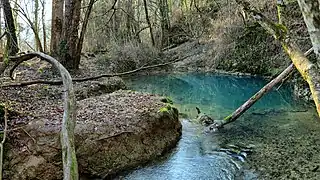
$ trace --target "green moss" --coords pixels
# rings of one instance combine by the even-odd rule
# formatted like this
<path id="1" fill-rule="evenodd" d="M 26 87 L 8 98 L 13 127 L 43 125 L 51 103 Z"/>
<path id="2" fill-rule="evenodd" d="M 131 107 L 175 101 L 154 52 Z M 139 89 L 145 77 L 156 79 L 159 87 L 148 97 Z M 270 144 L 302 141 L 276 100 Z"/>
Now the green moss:
<path id="1" fill-rule="evenodd" d="M 78 173 L 78 169 L 76 155 L 74 154 L 72 154 L 72 162 L 71 167 L 72 165 L 71 170 L 72 175 L 71 176 L 75 178 L 79 176 Z"/>
<path id="2" fill-rule="evenodd" d="M 173 109 L 172 108 L 170 104 L 168 104 L 164 107 L 160 108 L 159 112 L 169 112 Z"/>
<path id="3" fill-rule="evenodd" d="M 162 113 L 164 113 L 170 116 L 171 119 L 171 117 L 175 118 L 178 118 L 179 114 L 178 109 L 172 105 L 170 104 L 166 104 L 166 106 L 160 108 L 159 112 Z"/>
<path id="4" fill-rule="evenodd" d="M 163 97 L 160 101 L 164 103 L 173 104 L 173 100 L 169 97 Z"/>
<path id="5" fill-rule="evenodd" d="M 231 119 L 232 115 L 228 115 L 228 116 L 224 118 L 224 121 L 229 121 Z"/>
<path id="6" fill-rule="evenodd" d="M 43 68 L 39 68 L 38 71 L 39 73 L 43 73 L 44 71 L 44 69 Z"/>

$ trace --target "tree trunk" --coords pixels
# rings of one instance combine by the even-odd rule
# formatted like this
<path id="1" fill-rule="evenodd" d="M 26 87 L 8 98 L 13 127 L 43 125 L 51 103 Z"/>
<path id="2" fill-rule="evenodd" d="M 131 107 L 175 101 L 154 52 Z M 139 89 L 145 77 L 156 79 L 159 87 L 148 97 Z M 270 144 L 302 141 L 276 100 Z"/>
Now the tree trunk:
<path id="1" fill-rule="evenodd" d="M 39 17 L 39 0 L 34 0 L 34 4 L 35 2 L 34 7 L 35 7 L 34 10 L 34 20 L 33 24 L 34 24 L 35 37 L 36 47 L 35 49 L 38 51 L 40 50 L 40 46 L 41 42 L 39 36 L 39 19 L 38 21 Z M 40 40 L 40 45 L 39 43 Z"/>
<path id="2" fill-rule="evenodd" d="M 47 44 L 46 31 L 45 16 L 45 0 L 43 0 L 42 2 L 41 0 L 42 8 L 42 23 L 43 39 L 43 52 L 47 52 Z"/>
<path id="3" fill-rule="evenodd" d="M 136 8 L 138 9 L 134 9 L 134 17 L 136 17 L 136 20 L 133 25 L 134 31 L 134 37 L 138 43 L 141 43 L 140 32 L 139 34 L 140 28 L 140 8 Z M 137 7 L 141 7 L 141 1 L 139 0 L 137 0 L 136 5 Z"/>
<path id="4" fill-rule="evenodd" d="M 160 14 L 161 28 L 161 45 L 160 49 L 169 45 L 169 38 L 168 36 L 170 24 L 169 19 L 168 5 L 167 0 L 160 0 L 159 3 Z"/>
<path id="5" fill-rule="evenodd" d="M 81 5 L 81 0 L 65 0 L 65 16 L 63 30 L 63 38 L 61 43 L 60 44 L 62 48 L 60 52 L 60 60 L 63 65 L 68 69 L 78 69 L 79 67 L 79 62 L 76 57 L 77 57 L 78 32 L 79 25 L 80 21 Z"/>
<path id="6" fill-rule="evenodd" d="M 62 48 L 61 49 L 61 45 L 64 44 L 61 42 L 62 38 L 63 18 L 63 10 L 64 0 L 52 0 L 52 15 L 51 34 L 51 38 L 50 47 L 51 55 L 55 57 L 58 57 Z"/>
<path id="7" fill-rule="evenodd" d="M 83 22 L 80 34 L 80 37 L 78 41 L 76 54 L 76 60 L 75 60 L 79 66 L 80 61 L 82 48 L 83 46 L 84 38 L 86 31 L 87 26 L 89 21 L 90 13 L 91 15 L 92 8 L 95 2 L 95 0 L 90 0 L 89 3 L 85 16 Z"/>
<path id="8" fill-rule="evenodd" d="M 9 0 L 1 0 L 3 7 L 5 22 L 5 26 L 7 31 L 6 35 L 7 39 L 7 43 L 6 48 L 8 55 L 13 56 L 19 51 L 17 39 L 16 32 L 16 30 L 13 17 L 11 8 Z"/>
<path id="9" fill-rule="evenodd" d="M 151 23 L 148 12 L 148 9 L 146 0 L 143 0 L 144 4 L 145 14 L 147 23 L 149 27 L 151 40 L 153 46 L 155 46 L 155 42 L 153 33 L 153 29 Z"/>
<path id="10" fill-rule="evenodd" d="M 317 62 L 318 67 L 320 67 L 320 4 L 319 0 L 298 0 L 299 5 L 301 9 L 304 19 L 305 23 L 307 26 L 310 37 L 313 47 L 314 51 L 317 56 L 318 61 Z"/>
<path id="11" fill-rule="evenodd" d="M 0 24 L 2 24 L 2 3 L 1 1 L 0 10 Z M 3 53 L 3 42 L 1 37 L 0 42 L 0 49 Z M 2 36 L 3 35 L 2 32 L 2 28 L 0 28 L 0 35 Z M 0 71 L 1 73 L 1 69 Z"/>
<path id="12" fill-rule="evenodd" d="M 133 28 L 132 21 L 133 16 L 134 18 L 133 4 L 132 0 L 127 0 L 125 3 L 127 13 L 126 16 L 126 40 L 130 41 L 131 39 L 132 41 L 132 35 L 133 33 L 132 28 L 133 30 L 132 26 Z"/>

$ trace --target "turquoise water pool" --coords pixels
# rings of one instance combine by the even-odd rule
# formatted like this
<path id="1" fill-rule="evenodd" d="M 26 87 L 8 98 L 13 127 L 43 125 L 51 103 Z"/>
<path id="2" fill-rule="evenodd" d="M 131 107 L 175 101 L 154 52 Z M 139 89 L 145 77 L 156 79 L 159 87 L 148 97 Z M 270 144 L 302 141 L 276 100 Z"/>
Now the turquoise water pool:
<path id="1" fill-rule="evenodd" d="M 147 165 L 122 174 L 116 179 L 157 179 L 162 180 L 173 179 L 215 179 L 219 180 L 232 179 L 318 179 L 320 174 L 317 170 L 320 162 L 320 156 L 318 156 L 320 139 L 320 124 L 313 107 L 298 100 L 293 96 L 292 87 L 288 84 L 284 84 L 277 90 L 276 88 L 256 103 L 252 108 L 236 121 L 218 132 L 209 134 L 203 133 L 203 127 L 191 120 L 196 116 L 195 107 L 199 107 L 203 112 L 215 118 L 223 118 L 231 113 L 268 82 L 263 79 L 255 77 L 237 77 L 225 75 L 207 74 L 180 74 L 168 75 L 158 75 L 134 77 L 127 79 L 130 89 L 170 97 L 180 112 L 186 114 L 189 118 L 182 119 L 183 129 L 182 137 L 176 148 L 165 156 L 152 162 Z M 221 151 L 221 149 L 235 144 L 254 147 L 253 153 L 241 159 Z"/>

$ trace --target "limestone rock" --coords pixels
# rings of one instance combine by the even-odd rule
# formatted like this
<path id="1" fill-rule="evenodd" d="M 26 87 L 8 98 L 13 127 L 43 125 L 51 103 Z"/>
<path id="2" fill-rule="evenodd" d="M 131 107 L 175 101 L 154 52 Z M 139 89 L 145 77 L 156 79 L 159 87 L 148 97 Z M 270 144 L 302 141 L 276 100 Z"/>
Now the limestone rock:
<path id="1" fill-rule="evenodd" d="M 100 177 L 106 177 L 112 174 L 141 164 L 161 155 L 168 150 L 175 146 L 181 135 L 181 124 L 178 119 L 178 111 L 174 108 L 167 108 L 167 111 L 159 111 L 168 105 L 159 101 L 160 97 L 148 94 L 126 91 L 118 91 L 113 93 L 86 99 L 78 102 L 78 108 L 77 123 L 75 131 L 75 140 L 76 150 L 79 168 L 80 173 Z M 36 179 L 44 179 L 49 180 L 62 178 L 62 164 L 59 134 L 61 123 L 61 118 L 54 119 L 36 118 L 25 125 L 16 138 L 7 140 L 6 146 L 4 170 L 5 178 L 13 180 Z"/>

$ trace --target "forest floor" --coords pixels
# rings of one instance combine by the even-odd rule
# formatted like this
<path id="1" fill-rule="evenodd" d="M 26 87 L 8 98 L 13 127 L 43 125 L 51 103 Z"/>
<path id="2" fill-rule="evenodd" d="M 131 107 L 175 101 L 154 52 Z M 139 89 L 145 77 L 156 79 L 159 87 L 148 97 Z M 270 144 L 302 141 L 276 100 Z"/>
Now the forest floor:
<path id="1" fill-rule="evenodd" d="M 22 87 L 0 87 L 0 103 L 4 103 L 8 102 L 11 110 L 9 125 L 11 129 L 24 124 L 37 117 L 48 119 L 58 119 L 62 118 L 63 110 L 63 90 L 62 85 L 55 85 L 36 84 Z M 39 59 L 35 58 L 21 64 L 14 72 L 15 81 L 6 76 L 0 77 L 0 85 L 26 81 L 39 80 L 37 79 L 51 80 L 53 79 L 60 80 L 60 75 L 52 69 L 50 64 Z M 90 62 L 92 59 L 88 60 L 84 59 L 79 70 L 75 73 L 72 73 L 72 77 L 86 77 L 98 75 L 105 73 L 105 70 L 101 68 L 95 63 Z M 87 98 L 82 95 L 87 93 L 84 91 L 96 88 L 101 85 L 98 83 L 99 79 L 94 81 L 90 81 L 78 83 L 73 83 L 77 100 Z M 114 79 L 115 83 L 125 88 L 122 80 Z M 99 80 L 103 82 L 106 82 L 105 77 Z M 8 75 L 8 72 L 4 73 Z"/>

